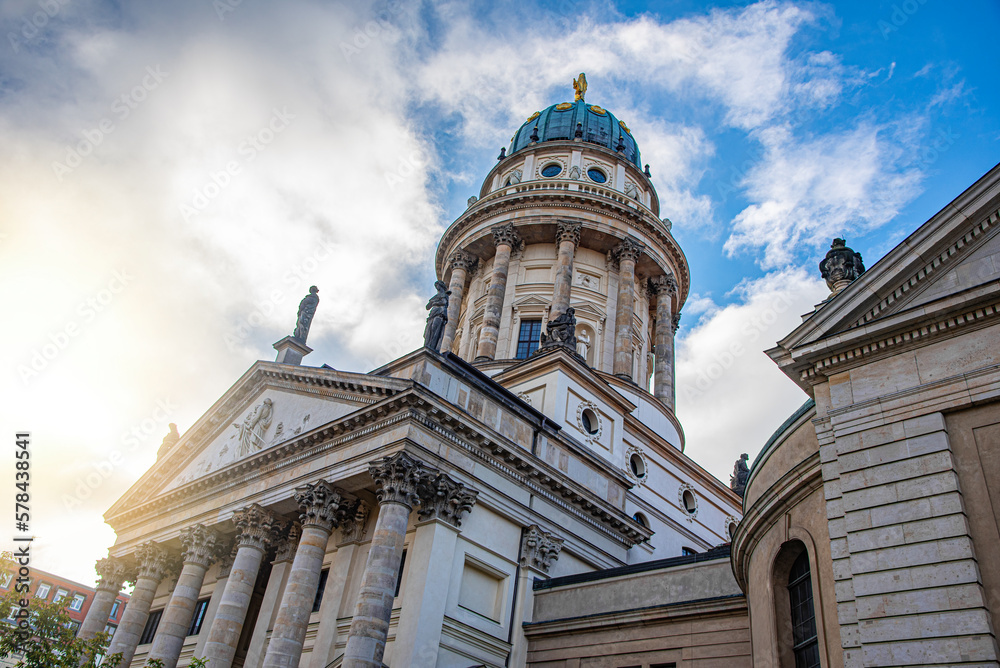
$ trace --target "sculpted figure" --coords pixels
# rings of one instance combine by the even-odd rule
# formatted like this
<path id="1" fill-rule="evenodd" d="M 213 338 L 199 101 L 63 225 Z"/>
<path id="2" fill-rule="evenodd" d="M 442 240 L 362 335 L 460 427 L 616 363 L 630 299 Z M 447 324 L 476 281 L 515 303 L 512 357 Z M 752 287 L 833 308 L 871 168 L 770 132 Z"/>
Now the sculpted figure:
<path id="1" fill-rule="evenodd" d="M 443 336 L 444 328 L 447 321 L 447 314 L 450 292 L 443 281 L 435 281 L 436 294 L 426 303 L 426 308 L 429 312 L 426 322 L 424 337 L 424 346 L 438 352 Z"/>
<path id="2" fill-rule="evenodd" d="M 586 330 L 582 330 L 577 338 L 576 349 L 577 353 L 586 360 L 590 345 L 591 340 Z"/>
<path id="3" fill-rule="evenodd" d="M 575 352 L 578 340 L 575 334 L 575 309 L 570 307 L 556 318 L 547 323 L 547 332 L 542 334 L 540 340 L 540 349 L 558 346 L 566 347 Z"/>
<path id="4" fill-rule="evenodd" d="M 743 453 L 734 465 L 734 471 L 731 477 L 730 485 L 732 490 L 742 497 L 744 494 L 749 476 L 748 458 L 748 454 Z"/>
<path id="5" fill-rule="evenodd" d="M 316 311 L 319 300 L 317 286 L 311 286 L 308 295 L 302 299 L 298 308 L 296 326 L 292 336 L 305 344 L 309 332 L 310 326 Z"/>
<path id="6" fill-rule="evenodd" d="M 247 415 L 242 424 L 233 423 L 233 427 L 238 430 L 239 444 L 236 456 L 241 457 L 261 449 L 264 444 L 263 437 L 272 420 L 273 410 L 273 402 L 269 397 Z"/>

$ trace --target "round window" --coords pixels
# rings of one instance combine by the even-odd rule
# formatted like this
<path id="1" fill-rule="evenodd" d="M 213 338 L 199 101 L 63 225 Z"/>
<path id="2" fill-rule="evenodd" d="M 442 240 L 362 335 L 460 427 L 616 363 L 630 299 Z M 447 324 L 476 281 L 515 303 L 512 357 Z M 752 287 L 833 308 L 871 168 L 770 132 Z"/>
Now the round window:
<path id="1" fill-rule="evenodd" d="M 689 490 L 685 490 L 682 497 L 685 510 L 690 514 L 694 514 L 697 509 L 697 503 L 694 494 Z"/>
<path id="2" fill-rule="evenodd" d="M 541 171 L 541 175 L 548 178 L 554 177 L 558 175 L 562 172 L 562 166 L 557 163 L 550 163 L 543 167 Z"/>
<path id="3" fill-rule="evenodd" d="M 731 540 L 734 536 L 737 529 L 737 525 L 734 521 L 729 524 L 728 531 Z"/>
<path id="4" fill-rule="evenodd" d="M 633 515 L 633 519 L 639 524 L 644 527 L 649 528 L 648 520 L 646 518 L 642 513 L 636 513 Z"/>
<path id="5" fill-rule="evenodd" d="M 643 459 L 638 453 L 633 453 L 629 460 L 630 467 L 634 475 L 638 478 L 644 478 L 646 474 L 646 467 Z"/>
<path id="6" fill-rule="evenodd" d="M 597 183 L 602 183 L 602 184 L 607 182 L 607 177 L 605 173 L 601 170 L 597 168 L 590 168 L 587 172 L 588 177 L 593 181 Z"/>
<path id="7" fill-rule="evenodd" d="M 598 433 L 599 429 L 599 423 L 598 418 L 592 409 L 588 408 L 583 410 L 580 417 L 583 428 L 589 434 L 594 435 Z"/>

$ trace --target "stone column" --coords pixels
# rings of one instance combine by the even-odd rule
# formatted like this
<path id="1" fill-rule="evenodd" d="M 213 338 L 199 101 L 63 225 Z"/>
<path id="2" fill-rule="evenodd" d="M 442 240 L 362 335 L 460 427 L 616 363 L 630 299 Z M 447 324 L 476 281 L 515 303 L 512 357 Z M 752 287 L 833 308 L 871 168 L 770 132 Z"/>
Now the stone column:
<path id="1" fill-rule="evenodd" d="M 281 602 L 281 596 L 285 587 L 301 534 L 301 530 L 297 523 L 293 523 L 288 529 L 286 536 L 278 545 L 270 576 L 268 581 L 243 668 L 262 668 L 265 656 L 268 632 L 273 628 Z"/>
<path id="2" fill-rule="evenodd" d="M 193 656 L 202 657 L 205 646 L 209 638 L 209 633 L 220 605 L 231 570 L 237 553 L 237 547 L 234 541 L 229 552 L 219 558 L 216 564 L 217 571 L 215 584 L 202 621 L 202 632 L 199 632 Z"/>
<path id="3" fill-rule="evenodd" d="M 633 342 L 632 330 L 634 310 L 635 282 L 635 264 L 644 249 L 643 245 L 630 237 L 626 237 L 622 242 L 611 251 L 612 258 L 619 266 L 618 293 L 616 307 L 613 373 L 617 376 L 634 381 L 632 360 Z"/>
<path id="4" fill-rule="evenodd" d="M 171 561 L 168 552 L 150 540 L 139 546 L 134 553 L 136 564 L 135 587 L 127 605 L 107 651 L 107 655 L 119 654 L 123 657 L 119 665 L 126 666 L 130 665 L 140 638 L 148 619 L 150 608 L 158 586 L 171 568 Z"/>
<path id="5" fill-rule="evenodd" d="M 379 506 L 379 512 L 348 637 L 342 668 L 381 668 L 403 545 L 410 512 L 419 501 L 419 491 L 428 474 L 424 463 L 412 458 L 404 452 L 399 452 L 369 465 L 369 471 L 375 482 Z"/>
<path id="6" fill-rule="evenodd" d="M 296 488 L 295 498 L 299 506 L 302 533 L 284 591 L 281 604 L 263 664 L 264 668 L 298 668 L 310 617 L 330 536 L 339 522 L 339 512 L 344 502 L 344 493 L 323 479 L 315 483 Z"/>
<path id="7" fill-rule="evenodd" d="M 113 557 L 97 560 L 96 570 L 100 576 L 100 581 L 97 585 L 95 595 L 84 621 L 77 635 L 80 640 L 87 640 L 103 632 L 108 623 L 111 610 L 115 601 L 128 574 L 128 568 L 125 562 Z"/>
<path id="8" fill-rule="evenodd" d="M 208 662 L 209 668 L 230 668 L 234 659 L 262 560 L 272 539 L 272 532 L 281 521 L 274 514 L 257 504 L 251 505 L 234 513 L 233 520 L 239 531 L 236 541 L 236 552 L 218 609 L 215 614 L 202 655 Z"/>
<path id="9" fill-rule="evenodd" d="M 311 652 L 310 668 L 325 668 L 334 660 L 338 638 L 338 621 L 350 580 L 351 568 L 358 545 L 364 537 L 370 510 L 368 504 L 359 500 L 353 505 L 353 512 L 348 512 L 340 528 L 340 539 L 330 568 L 319 614 L 320 616 L 316 639 Z"/>
<path id="10" fill-rule="evenodd" d="M 654 331 L 654 396 L 674 409 L 674 334 L 672 304 L 679 288 L 672 273 L 651 278 L 649 282 L 650 290 L 657 295 Z"/>
<path id="11" fill-rule="evenodd" d="M 403 606 L 394 641 L 392 660 L 394 665 L 409 666 L 437 666 L 442 627 L 449 594 L 455 550 L 462 515 L 470 510 L 476 501 L 479 492 L 471 489 L 440 472 L 422 493 L 416 534 L 408 553 L 409 568 L 405 589 L 402 595 Z"/>
<path id="12" fill-rule="evenodd" d="M 197 524 L 182 531 L 181 536 L 183 547 L 183 566 L 169 603 L 163 614 L 147 660 L 156 659 L 162 661 L 164 668 L 175 668 L 186 637 L 208 568 L 216 560 L 221 542 L 216 531 L 201 524 Z"/>
<path id="13" fill-rule="evenodd" d="M 493 238 L 496 249 L 490 284 L 488 289 L 486 306 L 476 354 L 476 361 L 492 360 L 495 356 L 499 334 L 499 327 L 502 315 L 504 298 L 506 292 L 508 271 L 512 250 L 520 246 L 522 242 L 516 232 L 513 222 L 492 227 Z"/>
<path id="14" fill-rule="evenodd" d="M 554 319 L 565 312 L 570 305 L 573 265 L 575 251 L 579 243 L 582 224 L 559 220 L 557 224 L 556 242 L 558 247 L 555 276 L 553 298 L 550 310 L 550 319 Z"/>
<path id="15" fill-rule="evenodd" d="M 478 258 L 460 249 L 454 252 L 448 260 L 452 270 L 449 287 L 451 293 L 448 306 L 447 319 L 440 348 L 440 352 L 450 352 L 453 346 L 457 329 L 466 282 L 469 269 L 475 265 Z"/>
<path id="16" fill-rule="evenodd" d="M 527 648 L 527 640 L 523 631 L 523 624 L 532 620 L 533 606 L 533 580 L 540 578 L 547 578 L 549 570 L 562 548 L 563 540 L 552 533 L 546 532 L 536 525 L 532 525 L 523 530 L 519 558 L 520 567 L 515 587 L 516 605 L 513 616 L 514 624 L 510 666 L 522 666 L 526 664 Z"/>

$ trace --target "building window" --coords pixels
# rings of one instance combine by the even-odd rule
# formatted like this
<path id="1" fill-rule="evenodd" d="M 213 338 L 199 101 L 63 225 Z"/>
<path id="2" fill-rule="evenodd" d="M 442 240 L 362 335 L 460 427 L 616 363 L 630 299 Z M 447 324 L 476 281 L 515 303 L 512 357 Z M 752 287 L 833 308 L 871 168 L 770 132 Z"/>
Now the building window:
<path id="1" fill-rule="evenodd" d="M 81 610 L 86 599 L 86 596 L 82 594 L 75 594 L 69 606 L 69 609 L 75 611 L 79 611 Z"/>
<path id="2" fill-rule="evenodd" d="M 645 516 L 641 513 L 638 512 L 633 515 L 633 518 L 637 523 L 646 528 L 649 528 L 649 523 Z"/>
<path id="3" fill-rule="evenodd" d="M 550 163 L 543 167 L 541 171 L 542 176 L 549 178 L 554 177 L 558 175 L 562 172 L 562 166 L 557 163 Z"/>
<path id="4" fill-rule="evenodd" d="M 62 601 L 69 593 L 67 590 L 59 588 L 61 589 L 57 589 L 55 596 L 53 598 L 53 603 L 58 603 Z"/>
<path id="5" fill-rule="evenodd" d="M 322 569 L 320 576 L 317 591 L 314 600 L 312 608 L 313 613 L 319 612 L 322 603 L 324 592 L 328 579 L 329 573 L 329 569 Z"/>
<path id="6" fill-rule="evenodd" d="M 684 490 L 682 497 L 683 505 L 686 512 L 693 515 L 697 509 L 697 502 L 693 493 L 689 490 Z"/>
<path id="7" fill-rule="evenodd" d="M 688 547 L 682 547 L 682 556 L 694 556 L 698 554 L 698 551 L 692 548 Z"/>
<path id="8" fill-rule="evenodd" d="M 394 598 L 399 596 L 400 592 L 403 573 L 407 554 L 407 551 L 404 549 L 401 555 L 400 564 L 395 585 Z"/>
<path id="9" fill-rule="evenodd" d="M 607 177 L 605 173 L 601 170 L 596 168 L 590 168 L 587 172 L 588 177 L 594 182 L 603 184 L 607 182 Z"/>
<path id="10" fill-rule="evenodd" d="M 638 478 L 644 478 L 646 474 L 646 467 L 643 458 L 638 453 L 634 453 L 630 456 L 629 463 L 632 473 Z"/>
<path id="11" fill-rule="evenodd" d="M 113 604 L 111 611 L 109 615 L 109 619 L 115 619 L 121 607 L 122 602 L 120 599 L 116 599 Z"/>
<path id="12" fill-rule="evenodd" d="M 7 572 L 3 573 L 0 573 L 0 587 L 5 588 L 9 588 L 10 585 L 13 578 L 13 573 Z"/>
<path id="13" fill-rule="evenodd" d="M 51 590 L 51 586 L 45 583 L 40 583 L 37 588 L 35 593 L 35 597 L 46 601 Z"/>
<path id="14" fill-rule="evenodd" d="M 117 625 L 111 624 L 106 624 L 104 631 L 109 637 L 113 637 L 114 634 L 117 628 Z"/>
<path id="15" fill-rule="evenodd" d="M 139 640 L 140 645 L 152 642 L 156 632 L 160 620 L 162 616 L 163 610 L 158 610 L 150 612 L 145 626 Z"/>
<path id="16" fill-rule="evenodd" d="M 789 573 L 787 586 L 789 594 L 794 659 L 796 668 L 818 668 L 820 664 L 814 606 L 808 555 L 807 551 L 803 550 L 792 565 Z"/>
<path id="17" fill-rule="evenodd" d="M 194 611 L 191 623 L 187 635 L 191 636 L 199 634 L 203 624 L 209 601 L 209 599 L 202 599 L 197 602 Z"/>
<path id="18" fill-rule="evenodd" d="M 522 320 L 520 324 L 520 330 L 515 358 L 519 359 L 527 359 L 538 349 L 541 331 L 541 320 Z"/>

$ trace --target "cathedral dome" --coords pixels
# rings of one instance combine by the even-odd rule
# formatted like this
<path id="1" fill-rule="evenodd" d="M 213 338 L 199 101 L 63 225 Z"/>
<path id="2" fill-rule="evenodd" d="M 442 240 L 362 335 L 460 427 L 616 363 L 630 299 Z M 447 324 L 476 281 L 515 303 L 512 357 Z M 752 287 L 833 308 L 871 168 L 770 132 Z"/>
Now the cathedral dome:
<path id="1" fill-rule="evenodd" d="M 532 115 L 518 130 L 513 137 L 508 152 L 508 156 L 528 147 L 534 142 L 542 142 L 556 140 L 573 140 L 579 128 L 583 141 L 599 145 L 614 150 L 621 149 L 627 160 L 642 169 L 640 154 L 637 144 L 626 124 L 614 116 L 611 112 L 596 105 L 589 104 L 581 98 L 575 101 L 556 104 Z M 537 139 L 533 138 L 537 127 Z"/>

